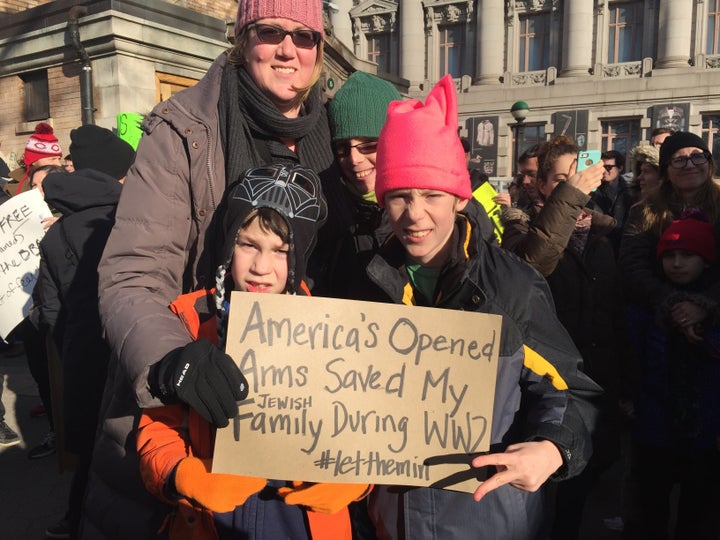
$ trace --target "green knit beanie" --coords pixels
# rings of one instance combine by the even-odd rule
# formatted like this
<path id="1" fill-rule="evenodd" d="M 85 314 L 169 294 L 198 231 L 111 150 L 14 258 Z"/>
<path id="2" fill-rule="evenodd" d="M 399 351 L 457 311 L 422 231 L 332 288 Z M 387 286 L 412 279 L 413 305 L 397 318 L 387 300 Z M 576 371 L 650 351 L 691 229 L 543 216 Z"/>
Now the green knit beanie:
<path id="1" fill-rule="evenodd" d="M 394 86 L 387 81 L 361 71 L 353 72 L 345 83 L 337 92 L 329 105 L 329 117 L 332 136 L 332 141 L 363 137 L 378 138 L 386 117 L 387 109 L 390 102 L 394 100 L 402 100 L 401 96 Z"/>

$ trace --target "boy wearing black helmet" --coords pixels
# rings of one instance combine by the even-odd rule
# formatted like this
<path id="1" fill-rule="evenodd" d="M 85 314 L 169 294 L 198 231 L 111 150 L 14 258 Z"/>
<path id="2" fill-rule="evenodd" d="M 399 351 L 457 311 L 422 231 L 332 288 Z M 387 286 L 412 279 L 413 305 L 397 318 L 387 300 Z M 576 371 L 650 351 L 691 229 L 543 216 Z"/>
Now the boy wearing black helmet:
<path id="1" fill-rule="evenodd" d="M 168 354 L 150 378 L 154 393 L 172 405 L 145 410 L 140 422 L 137 439 L 141 471 L 147 489 L 162 500 L 178 506 L 170 523 L 169 538 L 183 538 L 192 533 L 194 538 L 216 538 L 214 529 L 253 539 L 330 537 L 351 539 L 347 504 L 360 497 L 368 490 L 368 485 L 291 482 L 208 472 L 212 458 L 215 429 L 204 417 L 213 416 L 203 403 L 186 405 L 187 400 L 174 397 L 185 384 L 230 385 L 240 392 L 240 400 L 247 396 L 247 383 L 239 372 L 229 370 L 226 381 L 205 380 L 210 372 L 192 363 L 201 357 L 231 359 L 222 352 L 229 308 L 230 291 L 237 290 L 256 293 L 295 294 L 310 295 L 304 279 L 307 260 L 315 242 L 317 231 L 326 219 L 327 208 L 317 175 L 311 170 L 296 166 L 270 165 L 246 171 L 237 182 L 229 186 L 218 212 L 223 235 L 214 291 L 201 291 L 180 296 L 170 307 L 185 324 L 195 341 Z M 176 377 L 178 368 L 183 369 L 183 378 Z"/>

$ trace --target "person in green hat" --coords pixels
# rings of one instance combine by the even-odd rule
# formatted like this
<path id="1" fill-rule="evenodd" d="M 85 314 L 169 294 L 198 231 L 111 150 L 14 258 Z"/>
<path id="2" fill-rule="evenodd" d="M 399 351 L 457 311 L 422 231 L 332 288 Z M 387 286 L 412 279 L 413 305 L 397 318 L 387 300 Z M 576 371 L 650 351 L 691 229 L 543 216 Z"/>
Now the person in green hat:
<path id="1" fill-rule="evenodd" d="M 384 212 L 377 203 L 374 191 L 377 142 L 390 102 L 402 99 L 397 89 L 390 83 L 380 78 L 357 70 L 347 80 L 328 104 L 328 114 L 334 153 L 342 174 L 342 182 L 350 199 L 353 214 L 350 228 L 331 245 L 316 251 L 322 253 L 321 269 L 318 273 L 321 277 L 315 284 L 313 294 L 332 297 L 358 299 L 353 291 L 358 280 L 363 278 L 365 267 L 390 231 Z"/>
<path id="2" fill-rule="evenodd" d="M 320 247 L 315 253 L 315 270 L 310 273 L 318 277 L 313 288 L 313 295 L 350 299 L 361 299 L 357 286 L 365 280 L 365 268 L 391 231 L 384 210 L 378 205 L 375 192 L 377 142 L 386 117 L 389 103 L 403 99 L 397 89 L 389 82 L 368 73 L 355 71 L 347 80 L 328 104 L 328 114 L 334 153 L 342 174 L 342 181 L 352 202 L 353 211 L 352 226 L 331 246 Z M 465 211 L 473 213 L 481 224 L 483 235 L 495 243 L 492 223 L 481 206 L 472 202 Z"/>

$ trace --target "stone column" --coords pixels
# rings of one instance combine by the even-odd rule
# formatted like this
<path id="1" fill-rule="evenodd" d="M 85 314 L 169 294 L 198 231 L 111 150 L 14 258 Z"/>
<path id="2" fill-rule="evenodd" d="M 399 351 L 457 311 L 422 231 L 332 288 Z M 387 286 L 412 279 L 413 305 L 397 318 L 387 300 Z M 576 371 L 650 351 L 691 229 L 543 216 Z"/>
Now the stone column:
<path id="1" fill-rule="evenodd" d="M 478 4 L 476 24 L 477 32 L 477 49 L 476 84 L 499 84 L 504 71 L 503 58 L 504 54 L 505 28 L 504 5 L 503 0 L 479 0 Z"/>
<path id="2" fill-rule="evenodd" d="M 351 51 L 353 51 L 353 43 L 352 22 L 350 18 L 349 13 L 353 6 L 352 0 L 331 0 L 337 7 L 337 11 L 330 9 L 330 19 L 332 26 L 332 31 L 335 37 L 339 40 Z"/>
<path id="3" fill-rule="evenodd" d="M 655 68 L 663 68 L 688 67 L 688 62 L 690 58 L 692 22 L 693 0 L 660 0 L 659 15 L 658 56 Z"/>
<path id="4" fill-rule="evenodd" d="M 425 26 L 422 2 L 418 0 L 399 0 L 400 70 L 400 76 L 410 81 L 410 89 L 418 89 L 420 84 L 425 80 Z"/>
<path id="5" fill-rule="evenodd" d="M 564 4 L 562 56 L 562 67 L 560 73 L 560 77 L 569 77 L 588 76 L 592 63 L 593 37 L 593 0 L 573 0 Z"/>

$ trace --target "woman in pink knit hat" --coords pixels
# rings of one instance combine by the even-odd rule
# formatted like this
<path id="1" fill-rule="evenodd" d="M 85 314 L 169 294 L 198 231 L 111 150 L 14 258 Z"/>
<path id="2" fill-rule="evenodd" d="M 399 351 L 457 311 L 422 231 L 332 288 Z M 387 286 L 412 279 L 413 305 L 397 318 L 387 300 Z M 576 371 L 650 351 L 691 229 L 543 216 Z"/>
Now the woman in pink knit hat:
<path id="1" fill-rule="evenodd" d="M 549 509 L 545 509 L 547 481 L 569 478 L 582 472 L 591 452 L 591 436 L 595 412 L 590 400 L 600 394 L 600 388 L 581 371 L 582 358 L 556 317 L 548 287 L 541 275 L 515 256 L 484 240 L 474 219 L 460 213 L 473 195 L 463 149 L 457 134 L 457 98 L 453 80 L 447 75 L 432 89 L 424 103 L 417 100 L 391 103 L 378 141 L 375 190 L 378 202 L 385 208 L 393 232 L 367 267 L 368 281 L 366 299 L 502 315 L 502 325 L 498 345 L 499 360 L 495 388 L 489 452 L 482 455 L 468 454 L 459 446 L 448 447 L 448 455 L 463 455 L 472 476 L 480 481 L 474 495 L 435 487 L 406 489 L 396 486 L 377 486 L 369 496 L 368 509 L 379 537 L 386 539 L 464 539 L 497 540 L 545 538 Z"/>
<path id="2" fill-rule="evenodd" d="M 172 352 L 192 342 L 179 319 L 166 308 L 178 295 L 213 285 L 217 263 L 213 261 L 214 215 L 227 185 L 240 178 L 244 171 L 267 164 L 301 165 L 319 174 L 330 207 L 326 230 L 343 230 L 337 204 L 340 185 L 331 147 L 329 127 L 318 81 L 322 69 L 324 32 L 321 0 L 239 0 L 233 48 L 219 56 L 199 83 L 158 104 L 143 122 L 143 133 L 133 166 L 129 170 L 117 211 L 116 220 L 99 267 L 100 314 L 108 342 L 116 359 L 110 366 L 90 479 L 86 497 L 81 537 L 103 538 L 152 538 L 172 507 L 163 505 L 144 488 L 139 471 L 134 432 L 140 410 L 172 403 L 204 402 L 207 406 L 206 420 L 220 428 L 237 414 L 238 389 L 230 385 L 199 385 L 188 395 L 155 395 L 157 372 L 174 372 Z M 239 370 L 231 359 L 219 353 L 220 361 L 199 358 L 209 379 Z M 113 513 L 106 512 L 106 501 L 113 501 Z"/>

